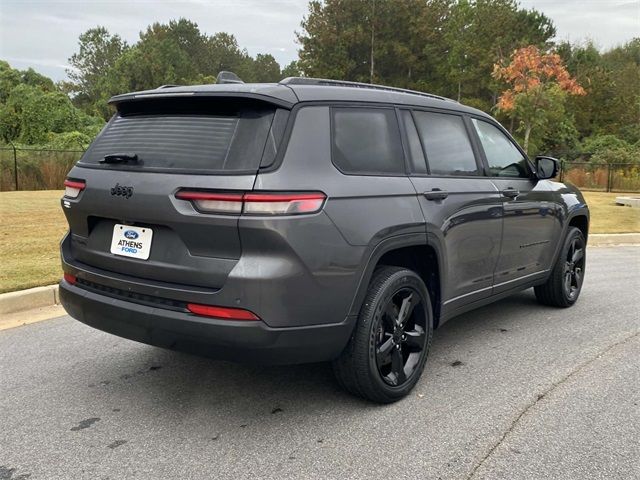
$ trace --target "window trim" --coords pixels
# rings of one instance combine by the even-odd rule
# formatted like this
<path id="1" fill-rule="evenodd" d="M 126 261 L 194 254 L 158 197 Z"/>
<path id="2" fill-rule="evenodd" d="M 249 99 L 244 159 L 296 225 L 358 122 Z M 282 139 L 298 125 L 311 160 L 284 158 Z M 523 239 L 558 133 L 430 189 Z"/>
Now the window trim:
<path id="1" fill-rule="evenodd" d="M 512 180 L 530 180 L 535 179 L 535 170 L 531 161 L 528 156 L 511 135 L 500 123 L 490 118 L 486 118 L 476 115 L 466 115 L 468 118 L 469 127 L 472 131 L 475 142 L 477 142 L 478 148 L 484 168 L 486 176 L 491 179 Z M 472 122 L 473 119 L 487 123 L 497 128 L 500 132 L 504 134 L 508 141 L 522 154 L 525 161 L 529 168 L 529 177 L 514 177 L 498 176 L 492 175 L 487 157 L 483 146 L 477 131 Z"/>
<path id="2" fill-rule="evenodd" d="M 472 134 L 467 116 L 464 112 L 449 110 L 444 110 L 432 108 L 426 108 L 409 106 L 405 109 L 410 111 L 422 148 L 428 172 L 427 174 L 415 172 L 409 169 L 409 175 L 415 177 L 448 178 L 463 178 L 474 179 L 487 177 L 487 173 L 486 168 L 475 138 Z M 471 175 L 435 174 L 431 172 L 431 168 L 428 157 L 425 150 L 424 143 L 417 128 L 417 123 L 415 117 L 415 112 L 420 112 L 453 115 L 461 118 L 465 130 L 472 150 L 477 169 L 477 174 Z"/>
<path id="3" fill-rule="evenodd" d="M 349 104 L 332 103 L 327 105 L 329 106 L 329 123 L 330 149 L 331 163 L 342 175 L 349 176 L 397 177 L 407 177 L 407 155 L 403 139 L 403 130 L 401 127 L 395 105 L 391 104 L 371 104 L 367 103 Z M 399 172 L 346 172 L 339 167 L 334 160 L 335 139 L 334 116 L 335 109 L 349 109 L 388 110 L 392 112 L 395 119 L 402 158 L 400 164 Z"/>

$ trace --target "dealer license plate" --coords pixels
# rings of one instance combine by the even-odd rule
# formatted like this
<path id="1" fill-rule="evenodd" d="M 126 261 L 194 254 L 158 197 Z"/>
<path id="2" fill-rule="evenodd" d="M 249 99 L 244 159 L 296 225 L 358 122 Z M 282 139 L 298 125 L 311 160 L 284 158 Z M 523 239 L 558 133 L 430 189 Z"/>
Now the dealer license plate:
<path id="1" fill-rule="evenodd" d="M 114 226 L 110 252 L 113 254 L 146 260 L 149 258 L 153 233 L 152 229 L 145 227 L 138 227 L 120 224 Z"/>

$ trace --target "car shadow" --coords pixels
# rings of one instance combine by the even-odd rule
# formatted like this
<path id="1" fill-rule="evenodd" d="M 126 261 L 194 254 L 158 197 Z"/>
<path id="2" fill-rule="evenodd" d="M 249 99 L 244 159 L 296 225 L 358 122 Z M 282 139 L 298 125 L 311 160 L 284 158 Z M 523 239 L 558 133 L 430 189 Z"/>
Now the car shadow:
<path id="1" fill-rule="evenodd" d="M 276 425 L 285 414 L 289 421 L 308 422 L 310 413 L 314 416 L 331 415 L 343 415 L 381 408 L 400 408 L 398 404 L 382 407 L 354 397 L 342 391 L 335 380 L 329 363 L 282 366 L 266 366 L 234 364 L 148 346 L 126 341 L 127 354 L 106 352 L 90 371 L 88 367 L 73 374 L 97 379 L 87 385 L 90 389 L 101 388 L 99 395 L 91 394 L 88 400 L 99 410 L 125 413 L 143 407 L 147 413 L 181 425 L 194 423 L 194 427 L 208 423 L 217 425 L 215 435 L 234 430 L 240 430 L 260 424 L 262 429 Z M 539 308 L 531 291 L 521 293 L 453 319 L 435 331 L 426 373 L 444 366 L 456 366 L 450 352 L 456 347 L 474 344 L 474 348 L 482 348 L 478 338 L 492 336 L 498 339 L 507 332 L 517 329 L 526 319 L 522 314 L 523 309 L 534 307 Z M 418 384 L 419 389 L 428 391 L 433 378 L 427 373 Z"/>

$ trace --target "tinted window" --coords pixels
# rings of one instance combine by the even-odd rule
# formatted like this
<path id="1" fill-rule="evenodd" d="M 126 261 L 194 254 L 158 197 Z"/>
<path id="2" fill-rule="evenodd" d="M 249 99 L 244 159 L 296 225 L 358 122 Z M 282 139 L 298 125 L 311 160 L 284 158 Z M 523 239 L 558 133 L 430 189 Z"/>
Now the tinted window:
<path id="1" fill-rule="evenodd" d="M 391 109 L 361 108 L 332 108 L 333 118 L 332 124 L 333 132 L 333 161 L 340 170 L 346 173 L 368 173 L 372 174 L 397 173 L 403 172 L 403 155 L 395 111 Z"/>
<path id="2" fill-rule="evenodd" d="M 228 100 L 216 101 L 201 99 L 196 103 L 183 99 L 179 101 L 132 102 L 132 105 L 122 105 L 119 111 L 110 121 L 86 152 L 80 163 L 97 164 L 108 154 L 121 153 L 137 154 L 138 163 L 108 165 L 108 168 L 144 169 L 166 169 L 215 172 L 257 171 L 269 134 L 275 108 L 264 105 L 249 105 Z"/>
<path id="3" fill-rule="evenodd" d="M 407 110 L 402 111 L 403 120 L 407 137 L 412 167 L 412 171 L 416 173 L 427 173 L 428 171 L 426 166 L 426 162 L 420 141 L 411 112 Z"/>
<path id="4" fill-rule="evenodd" d="M 485 153 L 491 175 L 499 177 L 529 177 L 529 168 L 524 157 L 508 137 L 496 127 L 487 122 L 475 119 L 471 119 L 474 125 Z"/>
<path id="5" fill-rule="evenodd" d="M 416 111 L 414 114 L 417 128 L 425 150 L 427 162 L 431 174 L 450 175 L 477 175 L 478 171 L 474 155 L 462 117 L 455 115 Z"/>

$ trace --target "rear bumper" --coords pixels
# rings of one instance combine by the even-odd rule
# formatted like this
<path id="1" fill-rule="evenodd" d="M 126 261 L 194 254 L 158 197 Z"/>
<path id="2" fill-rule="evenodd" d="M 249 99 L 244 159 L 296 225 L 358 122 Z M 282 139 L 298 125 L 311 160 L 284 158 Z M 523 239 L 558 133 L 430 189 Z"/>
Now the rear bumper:
<path id="1" fill-rule="evenodd" d="M 356 319 L 350 316 L 342 323 L 286 328 L 271 328 L 261 321 L 227 321 L 197 316 L 189 313 L 154 307 L 126 301 L 100 294 L 60 281 L 60 298 L 62 304 L 70 316 L 90 326 L 115 335 L 151 345 L 226 360 L 248 363 L 275 364 L 288 364 L 327 361 L 336 358 L 345 347 Z"/>

